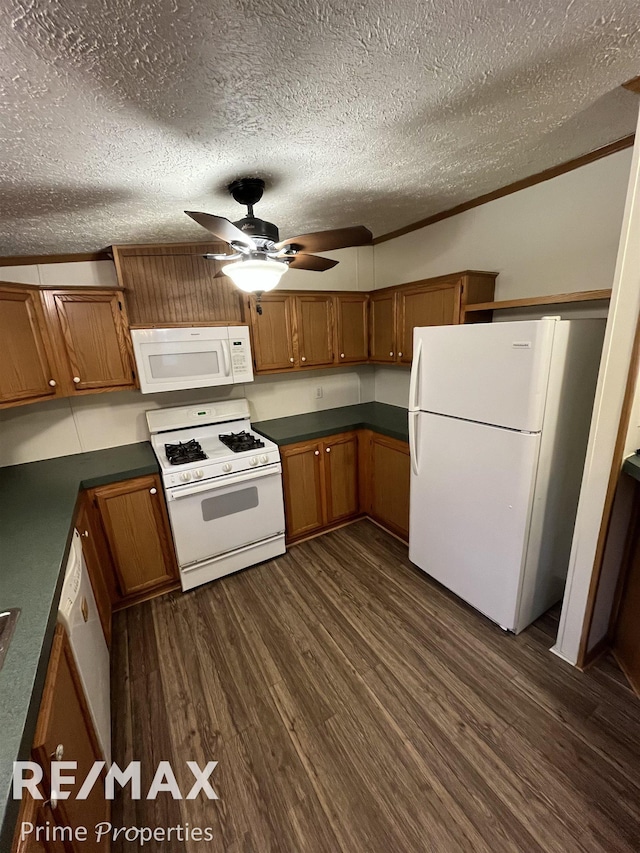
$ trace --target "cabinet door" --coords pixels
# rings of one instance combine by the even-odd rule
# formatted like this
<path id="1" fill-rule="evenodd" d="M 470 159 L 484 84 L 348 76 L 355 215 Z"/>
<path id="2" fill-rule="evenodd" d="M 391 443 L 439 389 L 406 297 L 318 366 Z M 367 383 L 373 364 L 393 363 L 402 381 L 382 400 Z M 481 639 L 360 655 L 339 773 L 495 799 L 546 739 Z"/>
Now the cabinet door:
<path id="1" fill-rule="evenodd" d="M 25 790 L 22 798 L 22 802 L 12 846 L 11 853 L 67 853 L 63 841 L 56 836 L 54 839 L 53 824 L 57 826 L 55 810 L 41 801 L 37 801 Z M 33 826 L 34 830 L 21 838 L 22 823 Z M 45 832 L 49 825 L 49 833 Z"/>
<path id="2" fill-rule="evenodd" d="M 385 292 L 379 295 L 371 294 L 369 309 L 370 335 L 369 339 L 370 361 L 391 363 L 396 361 L 396 296 L 394 292 Z"/>
<path id="3" fill-rule="evenodd" d="M 54 291 L 45 293 L 45 299 L 53 323 L 57 320 L 59 333 L 57 337 L 61 360 L 69 376 L 69 392 L 109 390 L 135 387 L 135 375 L 133 371 L 128 325 L 124 314 L 123 297 L 121 292 L 91 291 L 71 292 Z"/>
<path id="4" fill-rule="evenodd" d="M 304 367 L 331 365 L 333 361 L 333 298 L 329 295 L 312 294 L 296 296 L 296 316 L 299 358 L 299 366 Z"/>
<path id="5" fill-rule="evenodd" d="M 281 448 L 285 505 L 286 528 L 287 540 L 290 541 L 320 529 L 325 525 L 325 515 L 323 503 L 324 481 L 322 447 L 319 442 L 307 442 Z"/>
<path id="6" fill-rule="evenodd" d="M 152 475 L 96 488 L 93 492 L 103 524 L 122 596 L 126 598 L 137 596 L 155 589 L 173 585 L 178 576 L 175 555 L 161 483 L 159 477 Z"/>
<path id="7" fill-rule="evenodd" d="M 337 358 L 337 363 L 363 362 L 368 360 L 368 296 L 364 294 L 349 293 L 334 296 L 334 308 L 336 324 Z"/>
<path id="8" fill-rule="evenodd" d="M 274 371 L 295 368 L 293 340 L 292 313 L 292 297 L 281 292 L 262 296 L 261 304 L 262 314 L 257 313 L 256 302 L 252 297 L 250 311 L 253 342 L 253 353 L 256 372 Z"/>
<path id="9" fill-rule="evenodd" d="M 331 524 L 357 515 L 359 511 L 358 456 L 358 438 L 356 433 L 346 433 L 323 442 L 327 517 L 327 523 Z"/>
<path id="10" fill-rule="evenodd" d="M 398 291 L 398 360 L 402 363 L 410 364 L 412 360 L 413 346 L 413 328 L 437 325 L 458 324 L 460 315 L 460 299 L 461 289 L 459 284 L 447 284 L 442 286 L 430 287 L 418 286 L 402 288 Z"/>
<path id="11" fill-rule="evenodd" d="M 374 518 L 393 532 L 407 540 L 409 531 L 409 508 L 410 466 L 409 447 L 406 443 L 372 432 L 371 437 L 370 481 L 370 513 Z"/>
<path id="12" fill-rule="evenodd" d="M 61 825 L 74 827 L 83 826 L 91 827 L 109 818 L 109 803 L 104 796 L 104 769 L 86 800 L 76 799 L 76 794 L 95 761 L 103 760 L 68 638 L 62 626 L 57 625 L 33 745 L 33 755 L 44 771 L 45 796 L 49 798 L 51 791 L 51 781 L 50 770 L 52 758 L 58 750 L 62 761 L 76 761 L 75 785 L 67 787 L 70 793 L 69 799 L 59 799 L 54 812 L 56 822 Z M 89 830 L 87 841 L 70 843 L 69 848 L 77 852 L 91 851 L 103 853 L 109 849 L 108 837 L 97 843 Z"/>
<path id="13" fill-rule="evenodd" d="M 57 381 L 46 346 L 48 342 L 44 325 L 44 317 L 39 301 L 38 293 L 26 288 L 0 287 L 0 406 L 25 403 L 56 396 L 58 389 Z"/>
<path id="14" fill-rule="evenodd" d="M 96 525 L 92 523 L 89 506 L 83 494 L 75 525 L 80 534 L 83 552 L 107 646 L 111 645 L 112 596 L 107 578 L 109 576 L 113 577 L 113 570 L 109 556 L 100 546 L 99 537 L 100 531 L 96 532 Z"/>

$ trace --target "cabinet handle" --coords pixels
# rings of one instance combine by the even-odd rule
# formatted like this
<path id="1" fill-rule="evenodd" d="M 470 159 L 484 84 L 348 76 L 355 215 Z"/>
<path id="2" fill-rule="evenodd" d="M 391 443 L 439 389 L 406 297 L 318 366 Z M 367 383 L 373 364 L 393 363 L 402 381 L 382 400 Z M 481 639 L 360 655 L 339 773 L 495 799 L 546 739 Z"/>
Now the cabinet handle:
<path id="1" fill-rule="evenodd" d="M 329 447 L 326 448 L 326 453 L 330 453 L 331 452 L 331 448 Z"/>
<path id="2" fill-rule="evenodd" d="M 56 796 L 52 793 L 49 800 L 45 802 L 44 806 L 48 805 L 51 809 L 51 810 L 55 810 L 56 809 L 58 805 L 58 801 Z"/>
<path id="3" fill-rule="evenodd" d="M 55 380 L 54 379 L 50 379 L 48 383 L 51 387 L 55 387 L 57 384 Z"/>
<path id="4" fill-rule="evenodd" d="M 319 456 L 320 452 L 319 450 L 315 450 L 314 453 L 315 456 Z"/>
<path id="5" fill-rule="evenodd" d="M 76 376 L 73 377 L 73 382 L 76 384 L 80 383 L 80 377 Z"/>
<path id="6" fill-rule="evenodd" d="M 345 358 L 345 354 L 343 353 L 341 353 L 340 356 L 341 358 Z"/>
<path id="7" fill-rule="evenodd" d="M 302 356 L 301 359 L 302 362 L 306 362 L 306 357 Z"/>
<path id="8" fill-rule="evenodd" d="M 394 356 L 394 352 L 392 351 L 390 351 L 389 354 L 390 357 L 393 357 Z"/>
<path id="9" fill-rule="evenodd" d="M 64 748 L 63 744 L 58 744 L 54 752 L 50 757 L 56 761 L 62 761 L 64 754 Z"/>
<path id="10" fill-rule="evenodd" d="M 400 351 L 398 354 L 398 358 L 399 357 L 401 358 L 403 355 L 402 351 L 401 353 Z"/>
<path id="11" fill-rule="evenodd" d="M 89 538 L 89 534 L 88 530 L 86 530 L 82 532 L 81 531 L 80 536 L 83 538 Z"/>
<path id="12" fill-rule="evenodd" d="M 289 360 L 292 363 L 294 363 L 294 358 L 292 357 L 290 357 Z"/>
<path id="13" fill-rule="evenodd" d="M 157 489 L 154 487 L 150 489 L 149 490 L 150 494 L 154 495 L 157 493 Z"/>

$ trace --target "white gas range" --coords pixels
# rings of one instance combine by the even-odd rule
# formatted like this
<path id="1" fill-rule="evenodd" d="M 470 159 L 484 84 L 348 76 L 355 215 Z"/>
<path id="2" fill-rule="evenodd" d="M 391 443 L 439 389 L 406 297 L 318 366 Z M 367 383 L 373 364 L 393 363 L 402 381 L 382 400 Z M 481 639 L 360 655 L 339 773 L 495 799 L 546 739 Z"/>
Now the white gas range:
<path id="1" fill-rule="evenodd" d="M 160 464 L 183 590 L 187 590 L 238 570 L 272 558 L 285 552 L 284 532 L 285 528 L 281 464 L 278 445 L 251 430 L 248 401 L 241 399 L 208 404 L 148 411 L 146 415 L 151 437 L 151 443 Z"/>

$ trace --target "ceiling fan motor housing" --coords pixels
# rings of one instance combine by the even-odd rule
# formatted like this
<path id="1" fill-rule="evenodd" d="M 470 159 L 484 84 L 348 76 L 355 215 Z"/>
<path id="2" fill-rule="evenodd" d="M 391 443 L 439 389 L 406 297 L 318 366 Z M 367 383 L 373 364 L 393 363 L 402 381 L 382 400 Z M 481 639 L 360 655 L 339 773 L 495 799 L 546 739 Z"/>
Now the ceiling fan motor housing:
<path id="1" fill-rule="evenodd" d="M 253 238 L 261 238 L 275 243 L 279 241 L 279 232 L 277 227 L 272 223 L 260 219 L 253 216 L 248 216 L 233 223 L 238 228 L 244 233 Z"/>

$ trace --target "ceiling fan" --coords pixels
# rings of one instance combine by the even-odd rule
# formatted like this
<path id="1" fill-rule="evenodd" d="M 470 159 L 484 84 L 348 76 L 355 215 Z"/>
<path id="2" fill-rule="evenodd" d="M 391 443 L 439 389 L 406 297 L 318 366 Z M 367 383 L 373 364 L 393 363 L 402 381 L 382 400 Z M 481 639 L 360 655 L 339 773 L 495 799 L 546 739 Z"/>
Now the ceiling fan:
<path id="1" fill-rule="evenodd" d="M 184 211 L 191 218 L 221 240 L 229 244 L 231 252 L 223 254 L 206 254 L 205 258 L 229 262 L 215 276 L 228 275 L 242 291 L 260 294 L 274 288 L 289 268 L 303 269 L 321 272 L 334 267 L 339 261 L 319 256 L 316 252 L 369 244 L 372 240 L 372 233 L 363 226 L 359 226 L 311 233 L 280 240 L 278 228 L 273 224 L 254 216 L 253 208 L 263 195 L 265 183 L 261 178 L 242 178 L 232 182 L 228 188 L 234 200 L 248 208 L 247 215 L 235 223 L 223 217 L 201 212 Z"/>

